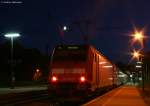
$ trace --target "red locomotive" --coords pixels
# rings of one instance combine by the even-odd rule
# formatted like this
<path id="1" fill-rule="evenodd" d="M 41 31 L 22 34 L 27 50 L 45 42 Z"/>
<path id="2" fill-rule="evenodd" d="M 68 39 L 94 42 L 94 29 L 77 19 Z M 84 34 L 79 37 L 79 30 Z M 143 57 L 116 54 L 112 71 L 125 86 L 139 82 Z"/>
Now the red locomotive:
<path id="1" fill-rule="evenodd" d="M 118 84 L 117 81 L 117 73 L 115 65 L 111 63 L 108 59 L 93 47 L 90 45 L 58 45 L 54 50 L 52 55 L 51 62 L 51 68 L 48 80 L 50 84 L 50 86 L 49 90 L 54 93 L 58 95 L 69 94 L 78 94 L 80 91 L 80 94 L 87 93 L 94 91 L 98 89 L 105 89 L 110 88 L 115 85 Z"/>

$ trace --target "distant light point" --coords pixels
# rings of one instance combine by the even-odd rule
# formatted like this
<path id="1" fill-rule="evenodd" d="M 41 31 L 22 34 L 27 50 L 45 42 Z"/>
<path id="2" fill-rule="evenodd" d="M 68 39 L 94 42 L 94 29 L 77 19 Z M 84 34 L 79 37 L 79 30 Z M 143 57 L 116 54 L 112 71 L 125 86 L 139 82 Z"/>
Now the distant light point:
<path id="1" fill-rule="evenodd" d="M 66 25 L 65 27 L 64 25 L 63 30 L 66 31 L 67 29 Z"/>

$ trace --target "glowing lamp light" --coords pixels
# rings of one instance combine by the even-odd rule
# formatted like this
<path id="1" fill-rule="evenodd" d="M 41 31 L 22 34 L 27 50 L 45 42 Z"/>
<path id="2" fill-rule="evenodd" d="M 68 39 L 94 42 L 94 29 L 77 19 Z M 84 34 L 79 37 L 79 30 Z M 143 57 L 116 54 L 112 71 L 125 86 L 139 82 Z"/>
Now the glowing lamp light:
<path id="1" fill-rule="evenodd" d="M 53 76 L 52 79 L 53 82 L 56 82 L 57 81 L 57 77 L 55 76 Z"/>
<path id="2" fill-rule="evenodd" d="M 137 52 L 135 52 L 134 55 L 135 57 L 139 57 L 139 53 Z"/>
<path id="3" fill-rule="evenodd" d="M 134 58 L 135 58 L 139 60 L 140 56 L 142 56 L 140 53 L 140 51 L 136 51 L 134 50 L 131 54 L 133 59 Z"/>
<path id="4" fill-rule="evenodd" d="M 10 38 L 13 37 L 19 37 L 21 35 L 18 33 L 8 33 L 3 36 Z"/>
<path id="5" fill-rule="evenodd" d="M 135 30 L 133 34 L 131 36 L 133 37 L 132 42 L 133 45 L 135 42 L 139 42 L 143 49 L 144 43 L 145 40 L 143 39 L 148 38 L 143 34 L 145 33 L 144 29 L 142 30 L 137 30 L 135 27 Z"/>
<path id="6" fill-rule="evenodd" d="M 66 31 L 67 29 L 66 25 L 65 27 L 64 25 L 63 30 Z"/>
<path id="7" fill-rule="evenodd" d="M 141 32 L 137 32 L 137 30 L 134 35 L 133 35 L 135 40 L 140 40 L 144 38 L 142 30 Z"/>
<path id="8" fill-rule="evenodd" d="M 36 72 L 39 72 L 41 70 L 37 69 Z"/>
<path id="9" fill-rule="evenodd" d="M 85 77 L 83 75 L 81 78 L 80 76 L 80 81 L 83 82 L 85 82 Z"/>

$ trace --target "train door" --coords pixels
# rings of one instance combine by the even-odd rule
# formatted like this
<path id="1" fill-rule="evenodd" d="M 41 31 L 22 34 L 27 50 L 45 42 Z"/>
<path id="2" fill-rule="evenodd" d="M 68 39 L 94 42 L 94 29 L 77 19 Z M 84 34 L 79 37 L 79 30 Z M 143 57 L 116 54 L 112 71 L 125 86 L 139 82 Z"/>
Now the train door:
<path id="1" fill-rule="evenodd" d="M 100 56 L 96 55 L 96 84 L 98 88 L 99 82 L 99 57 Z"/>
<path id="2" fill-rule="evenodd" d="M 93 72 L 92 78 L 92 82 L 93 82 L 92 86 L 94 90 L 97 88 L 97 63 L 96 59 L 97 61 L 96 57 L 96 53 L 94 51 L 93 53 L 93 67 L 92 74 Z"/>
<path id="3" fill-rule="evenodd" d="M 98 78 L 97 77 L 98 82 L 98 86 L 99 88 L 100 80 L 100 68 L 99 64 L 100 60 L 99 55 L 98 56 L 97 68 L 98 72 L 96 73 L 98 74 L 97 76 Z"/>

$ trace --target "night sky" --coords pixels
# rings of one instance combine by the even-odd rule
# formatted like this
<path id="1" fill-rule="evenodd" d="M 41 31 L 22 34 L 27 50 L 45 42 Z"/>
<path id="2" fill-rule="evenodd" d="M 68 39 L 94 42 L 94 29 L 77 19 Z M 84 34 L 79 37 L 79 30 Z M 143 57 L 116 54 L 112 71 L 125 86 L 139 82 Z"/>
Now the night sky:
<path id="1" fill-rule="evenodd" d="M 149 26 L 150 22 L 150 0 L 23 0 L 0 0 L 0 43 L 7 41 L 8 39 L 4 38 L 3 35 L 8 32 L 18 32 L 21 34 L 21 38 L 14 39 L 18 41 L 26 47 L 34 48 L 38 48 L 40 50 L 45 54 L 47 46 L 50 53 L 54 47 L 58 44 L 62 43 L 69 44 L 83 44 L 85 43 L 83 39 L 84 34 L 89 35 L 89 39 L 88 43 L 93 45 L 95 47 L 100 51 L 113 62 L 121 61 L 125 62 L 129 62 L 131 56 L 127 54 L 135 47 L 130 45 L 130 41 L 131 37 L 127 35 L 132 33 L 135 26 L 140 29 L 145 28 L 145 35 L 149 36 L 150 34 Z M 60 28 L 64 25 L 68 26 L 70 29 L 62 35 L 60 32 Z M 150 50 L 150 41 L 147 40 L 145 50 Z M 80 24 L 81 28 L 78 25 Z"/>

